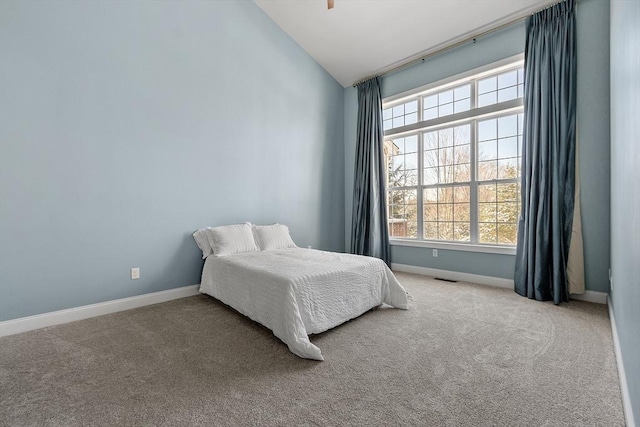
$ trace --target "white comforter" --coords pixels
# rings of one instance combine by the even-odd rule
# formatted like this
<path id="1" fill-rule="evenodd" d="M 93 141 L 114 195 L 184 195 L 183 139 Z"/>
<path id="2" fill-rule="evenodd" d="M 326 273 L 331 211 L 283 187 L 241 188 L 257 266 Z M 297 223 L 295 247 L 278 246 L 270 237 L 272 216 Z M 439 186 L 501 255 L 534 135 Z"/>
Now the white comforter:
<path id="1" fill-rule="evenodd" d="M 383 261 L 377 258 L 307 249 L 296 248 L 270 251 L 241 253 L 222 257 L 209 256 L 204 264 L 200 291 L 216 298 L 252 319 L 271 329 L 275 335 L 288 345 L 291 352 L 303 358 L 323 360 L 320 349 L 309 341 L 308 334 L 315 334 L 325 331 L 362 314 L 372 308 L 384 303 L 403 309 L 408 309 L 407 293 Z"/>

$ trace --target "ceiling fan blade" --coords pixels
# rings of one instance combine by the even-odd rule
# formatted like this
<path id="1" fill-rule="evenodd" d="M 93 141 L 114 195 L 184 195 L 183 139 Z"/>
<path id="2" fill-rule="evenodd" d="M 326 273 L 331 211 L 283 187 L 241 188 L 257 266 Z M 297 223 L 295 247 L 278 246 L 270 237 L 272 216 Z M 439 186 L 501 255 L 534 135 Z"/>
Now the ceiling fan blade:
<path id="1" fill-rule="evenodd" d="M 334 6 L 334 0 L 327 0 L 327 5 L 328 9 L 332 9 Z"/>

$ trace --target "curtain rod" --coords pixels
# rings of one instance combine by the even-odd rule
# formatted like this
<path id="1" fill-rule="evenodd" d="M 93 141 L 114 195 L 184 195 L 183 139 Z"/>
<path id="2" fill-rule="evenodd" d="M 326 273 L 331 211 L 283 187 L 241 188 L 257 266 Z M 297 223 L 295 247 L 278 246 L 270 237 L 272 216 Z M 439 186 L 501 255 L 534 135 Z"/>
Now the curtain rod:
<path id="1" fill-rule="evenodd" d="M 562 1 L 554 0 L 542 8 L 518 14 L 515 18 L 509 19 L 508 21 L 472 35 L 465 38 L 451 43 L 424 54 L 414 59 L 409 60 L 393 67 L 355 82 L 351 85 L 354 87 L 363 82 L 376 77 L 382 77 L 425 60 L 449 50 L 470 42 L 476 43 L 476 39 L 497 31 L 522 21 L 532 15 L 548 8 Z M 576 0 L 576 7 L 578 2 Z"/>

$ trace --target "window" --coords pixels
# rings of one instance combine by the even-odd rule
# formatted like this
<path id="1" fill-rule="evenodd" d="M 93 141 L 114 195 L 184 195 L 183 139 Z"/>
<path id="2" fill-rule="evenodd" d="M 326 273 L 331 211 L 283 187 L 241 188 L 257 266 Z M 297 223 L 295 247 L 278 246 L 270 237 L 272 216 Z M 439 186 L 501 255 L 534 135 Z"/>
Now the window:
<path id="1" fill-rule="evenodd" d="M 523 119 L 523 62 L 510 60 L 479 70 L 387 100 L 382 104 L 385 136 L 384 151 L 386 161 L 388 217 L 390 238 L 415 241 L 444 242 L 471 245 L 497 245 L 512 246 L 516 244 L 520 199 L 519 183 Z"/>
<path id="2" fill-rule="evenodd" d="M 406 125 L 412 124 L 417 122 L 418 115 L 417 110 L 417 101 L 413 101 L 405 104 L 398 105 L 384 110 L 383 120 L 384 130 Z"/>

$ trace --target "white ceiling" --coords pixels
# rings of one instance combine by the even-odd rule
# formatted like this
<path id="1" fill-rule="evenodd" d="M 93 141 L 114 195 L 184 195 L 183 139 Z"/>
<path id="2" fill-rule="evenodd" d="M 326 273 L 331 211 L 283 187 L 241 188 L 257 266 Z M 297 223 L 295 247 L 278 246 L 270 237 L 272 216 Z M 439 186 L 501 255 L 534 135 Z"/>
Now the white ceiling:
<path id="1" fill-rule="evenodd" d="M 253 0 L 269 16 L 340 83 L 346 87 L 361 79 L 386 71 L 401 63 L 411 60 L 487 29 L 533 12 L 558 0 L 335 0 L 335 8 L 327 10 L 327 0 Z"/>

